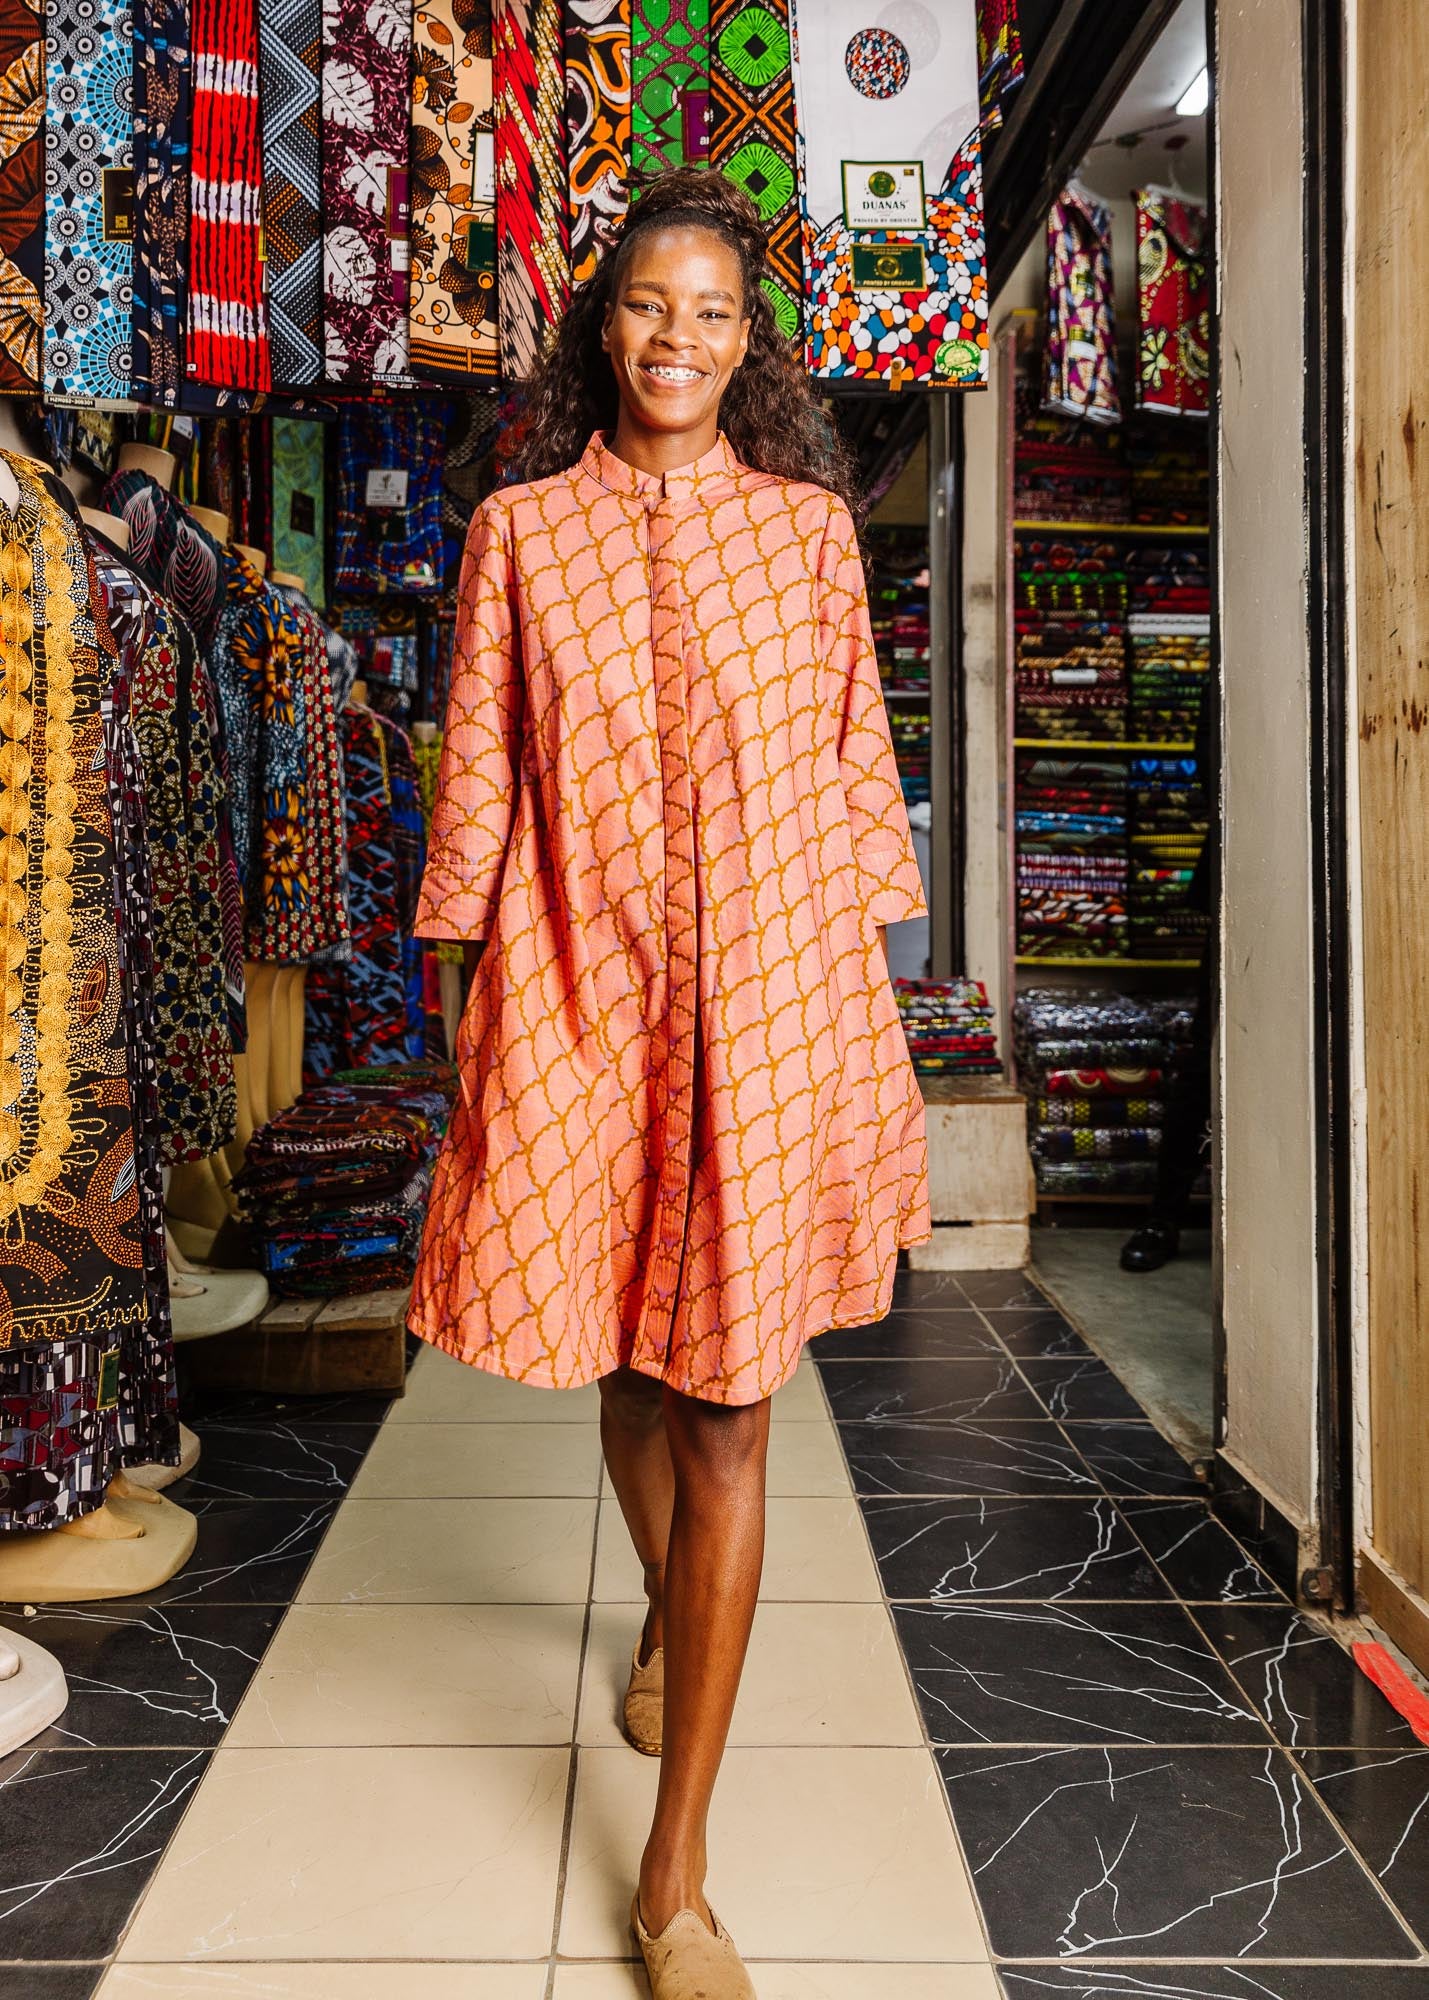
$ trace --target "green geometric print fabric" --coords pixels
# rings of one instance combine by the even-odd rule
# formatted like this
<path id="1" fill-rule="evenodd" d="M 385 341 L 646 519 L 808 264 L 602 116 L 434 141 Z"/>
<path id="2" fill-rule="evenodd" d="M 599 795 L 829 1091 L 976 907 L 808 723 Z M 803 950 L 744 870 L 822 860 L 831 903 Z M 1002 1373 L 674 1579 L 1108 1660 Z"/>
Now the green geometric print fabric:
<path id="1" fill-rule="evenodd" d="M 712 0 L 709 37 L 711 111 L 710 162 L 749 194 L 770 233 L 769 267 L 764 284 L 781 331 L 792 340 L 802 328 L 802 275 L 797 173 L 797 148 L 792 77 L 789 0 Z"/>
<path id="2" fill-rule="evenodd" d="M 653 176 L 669 167 L 700 163 L 708 157 L 710 0 L 633 0 L 631 17 L 632 115 L 632 163 L 636 179 Z"/>

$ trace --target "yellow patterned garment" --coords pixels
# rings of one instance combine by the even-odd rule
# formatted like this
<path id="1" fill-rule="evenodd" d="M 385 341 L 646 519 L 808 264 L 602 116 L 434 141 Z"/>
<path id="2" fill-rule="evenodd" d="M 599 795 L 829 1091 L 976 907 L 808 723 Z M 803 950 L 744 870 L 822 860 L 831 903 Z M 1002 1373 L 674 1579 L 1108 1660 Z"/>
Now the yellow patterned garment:
<path id="1" fill-rule="evenodd" d="M 413 15 L 412 187 L 410 365 L 422 375 L 494 378 L 498 364 L 496 320 L 494 142 L 490 0 L 419 0 Z"/>
<path id="2" fill-rule="evenodd" d="M 571 472 L 493 494 L 474 519 L 464 567 L 451 698 L 418 929 L 426 936 L 487 941 L 457 1038 L 462 1090 L 437 1170 L 410 1323 L 425 1339 L 487 1370 L 548 1387 L 583 1384 L 624 1363 L 707 1401 L 748 1405 L 786 1381 L 808 1336 L 887 1311 L 898 1249 L 929 1234 L 923 1113 L 876 927 L 925 914 L 872 646 L 860 556 L 848 510 L 829 492 L 745 469 L 723 440 L 695 465 L 656 478 L 633 470 L 597 436 Z"/>

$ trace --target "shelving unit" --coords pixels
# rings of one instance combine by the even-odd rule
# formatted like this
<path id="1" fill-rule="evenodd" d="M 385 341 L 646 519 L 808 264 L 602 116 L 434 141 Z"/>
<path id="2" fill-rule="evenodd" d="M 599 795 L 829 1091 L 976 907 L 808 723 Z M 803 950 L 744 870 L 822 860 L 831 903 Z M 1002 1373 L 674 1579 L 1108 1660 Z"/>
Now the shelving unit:
<path id="1" fill-rule="evenodd" d="M 1100 535 L 1115 537 L 1144 537 L 1164 541 L 1168 539 L 1207 539 L 1210 527 L 1203 524 L 1177 524 L 1169 525 L 1130 523 L 1108 523 L 1092 521 L 1071 522 L 1057 520 L 1015 519 L 1012 524 L 1014 533 L 1063 533 L 1081 536 Z"/>

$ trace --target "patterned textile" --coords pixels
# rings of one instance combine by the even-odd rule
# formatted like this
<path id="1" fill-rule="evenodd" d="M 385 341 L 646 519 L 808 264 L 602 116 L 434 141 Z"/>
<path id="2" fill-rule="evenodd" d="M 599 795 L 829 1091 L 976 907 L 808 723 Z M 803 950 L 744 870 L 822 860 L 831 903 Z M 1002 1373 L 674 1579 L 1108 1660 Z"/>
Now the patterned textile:
<path id="1" fill-rule="evenodd" d="M 572 281 L 579 282 L 590 276 L 617 234 L 630 202 L 628 185 L 631 139 L 631 0 L 565 0 L 565 115 L 571 219 L 570 254 Z"/>
<path id="2" fill-rule="evenodd" d="M 0 0 L 0 393 L 30 393 L 40 385 L 42 370 L 41 342 L 44 317 L 41 288 L 44 262 L 44 124 L 46 107 L 44 41 L 41 13 L 21 0 Z"/>
<path id="3" fill-rule="evenodd" d="M 1024 80 L 1024 67 L 1016 0 L 977 0 L 977 38 L 981 119 L 984 134 L 1002 126 L 1005 102 Z"/>
<path id="4" fill-rule="evenodd" d="M 268 390 L 272 385 L 261 212 L 263 171 L 259 126 L 257 14 L 250 0 L 192 0 L 193 63 L 191 212 L 189 219 L 191 267 L 186 373 L 195 383 L 240 390 Z"/>
<path id="5" fill-rule="evenodd" d="M 412 45 L 412 0 L 326 0 L 323 24 L 322 124 L 323 285 L 326 326 L 325 379 L 331 383 L 403 382 L 408 379 L 410 76 Z"/>
<path id="6" fill-rule="evenodd" d="M 324 427 L 318 423 L 274 416 L 272 420 L 272 568 L 301 576 L 309 603 L 320 607 L 326 600 L 324 565 L 325 529 Z"/>
<path id="7" fill-rule="evenodd" d="M 569 199 L 564 148 L 564 69 L 562 59 L 562 0 L 493 0 L 493 81 L 496 145 L 496 212 L 500 373 L 508 379 L 523 379 L 531 374 L 550 330 L 565 308 L 569 287 Z"/>
<path id="8" fill-rule="evenodd" d="M 802 327 L 802 273 L 789 0 L 712 0 L 709 51 L 711 105 L 710 162 L 749 194 L 769 232 L 769 269 L 764 281 L 780 329 L 792 339 Z"/>
<path id="9" fill-rule="evenodd" d="M 793 9 L 808 367 L 818 378 L 899 389 L 917 382 L 976 389 L 986 381 L 988 334 L 973 0 L 937 0 L 937 5 L 885 15 L 902 26 L 867 26 L 866 0 L 805 0 Z M 855 134 L 859 158 L 847 159 Z"/>
<path id="10" fill-rule="evenodd" d="M 443 458 L 441 512 L 444 550 L 442 571 L 444 592 L 454 595 L 459 582 L 461 560 L 468 526 L 480 498 L 492 483 L 485 463 L 490 453 L 499 416 L 500 394 L 495 388 L 480 390 L 454 400 L 448 411 L 448 426 Z M 440 708 L 428 705 L 429 714 L 440 714 Z"/>
<path id="11" fill-rule="evenodd" d="M 442 467 L 446 408 L 440 399 L 413 399 L 395 405 L 347 405 L 340 419 L 333 580 L 334 592 L 423 594 L 439 592 L 442 584 Z M 393 470 L 406 473 L 406 505 L 378 511 L 366 506 L 367 476 L 370 470 Z"/>
<path id="12" fill-rule="evenodd" d="M 739 1405 L 771 1394 L 794 1370 L 805 1339 L 833 1324 L 871 1322 L 887 1310 L 899 1246 L 929 1233 L 923 1107 L 875 929 L 926 913 L 884 711 L 853 522 L 831 494 L 745 469 L 725 443 L 664 478 L 635 471 L 597 437 L 569 473 L 492 494 L 473 522 L 436 812 L 417 928 L 425 936 L 488 940 L 458 1038 L 462 1093 L 437 1171 L 411 1317 L 413 1331 L 478 1366 L 545 1385 L 584 1383 L 625 1362 L 703 1399 Z"/>
<path id="13" fill-rule="evenodd" d="M 1148 189 L 1136 194 L 1137 216 L 1139 321 L 1137 404 L 1143 410 L 1179 415 L 1206 416 L 1209 406 L 1210 281 L 1209 222 L 1206 210 L 1164 190 Z"/>
<path id="14" fill-rule="evenodd" d="M 426 832 L 412 743 L 404 731 L 391 722 L 381 722 L 392 803 L 394 849 L 398 882 L 398 922 L 402 933 L 408 1056 L 419 1059 L 425 1052 L 424 962 L 427 948 L 412 934 L 426 859 Z"/>
<path id="15" fill-rule="evenodd" d="M 205 691 L 195 684 L 196 658 L 192 635 L 176 614 L 107 543 L 94 536 L 91 545 L 111 624 L 130 683 L 132 721 L 143 769 L 153 947 L 153 997 L 158 1074 L 154 1130 L 160 1135 L 160 1156 L 165 1164 L 208 1158 L 232 1138 L 236 1124 L 236 1102 L 223 966 L 221 871 L 217 818 L 223 797 L 216 753 L 205 714 Z"/>
<path id="16" fill-rule="evenodd" d="M 273 383 L 278 387 L 300 387 L 319 381 L 323 375 L 323 280 L 320 208 L 322 185 L 320 85 L 322 0 L 264 0 L 259 46 L 263 176 L 262 194 Z"/>
<path id="17" fill-rule="evenodd" d="M 1043 409 L 1101 426 L 1121 422 L 1111 256 L 1111 210 L 1075 182 L 1064 191 L 1052 208 L 1047 225 L 1047 323 Z"/>
<path id="18" fill-rule="evenodd" d="M 632 164 L 636 176 L 651 176 L 671 167 L 704 161 L 709 151 L 710 83 L 708 45 L 711 0 L 631 0 Z"/>
<path id="19" fill-rule="evenodd" d="M 495 375 L 497 367 L 494 126 L 490 0 L 422 0 L 415 9 L 412 135 L 412 249 L 410 364 L 415 374 L 463 378 Z"/>
<path id="20" fill-rule="evenodd" d="M 187 317 L 187 299 L 191 75 L 189 65 L 189 17 L 187 0 L 137 0 L 134 75 L 134 202 L 132 373 L 135 393 L 146 395 L 158 408 L 176 408 L 185 382 L 182 347 Z"/>
<path id="21" fill-rule="evenodd" d="M 66 0 L 50 8 L 46 58 L 47 95 L 44 386 L 46 396 L 126 400 L 131 394 L 132 251 L 133 23 L 130 0 Z"/>

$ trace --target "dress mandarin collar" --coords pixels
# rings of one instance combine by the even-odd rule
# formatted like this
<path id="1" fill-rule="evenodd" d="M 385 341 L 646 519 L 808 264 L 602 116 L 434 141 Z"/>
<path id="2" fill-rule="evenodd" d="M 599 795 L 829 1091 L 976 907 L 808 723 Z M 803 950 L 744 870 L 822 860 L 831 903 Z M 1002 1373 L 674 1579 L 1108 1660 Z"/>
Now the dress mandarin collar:
<path id="1" fill-rule="evenodd" d="M 722 432 L 713 447 L 693 463 L 667 471 L 664 475 L 642 472 L 617 456 L 602 433 L 594 432 L 580 463 L 585 472 L 609 490 L 643 500 L 686 500 L 695 498 L 712 487 L 729 483 L 740 469 L 740 463 Z"/>

